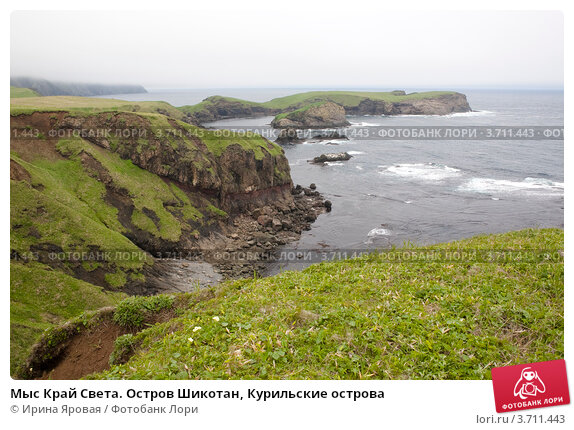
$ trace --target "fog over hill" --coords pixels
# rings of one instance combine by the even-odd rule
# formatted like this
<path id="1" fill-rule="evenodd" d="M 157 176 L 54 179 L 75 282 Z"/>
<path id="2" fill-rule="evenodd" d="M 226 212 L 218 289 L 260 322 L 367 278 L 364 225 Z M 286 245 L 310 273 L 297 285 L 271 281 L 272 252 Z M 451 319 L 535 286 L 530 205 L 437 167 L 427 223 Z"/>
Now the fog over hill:
<path id="1" fill-rule="evenodd" d="M 74 96 L 97 96 L 115 94 L 147 93 L 146 89 L 140 85 L 117 85 L 71 82 L 49 81 L 41 78 L 21 77 L 11 77 L 10 82 L 10 86 L 29 88 L 37 92 L 43 96 L 57 96 L 61 95 Z"/>

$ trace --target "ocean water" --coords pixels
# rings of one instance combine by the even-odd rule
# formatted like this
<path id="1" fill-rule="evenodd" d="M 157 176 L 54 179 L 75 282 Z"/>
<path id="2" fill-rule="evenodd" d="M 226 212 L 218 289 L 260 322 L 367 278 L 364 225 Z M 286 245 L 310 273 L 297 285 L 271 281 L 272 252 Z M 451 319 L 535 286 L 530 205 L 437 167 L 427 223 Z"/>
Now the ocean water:
<path id="1" fill-rule="evenodd" d="M 564 146 L 562 140 L 472 140 L 401 140 L 351 139 L 307 143 L 284 146 L 294 183 L 307 186 L 311 183 L 333 203 L 333 211 L 320 216 L 309 231 L 304 233 L 298 243 L 287 245 L 288 249 L 358 249 L 400 246 L 407 242 L 424 245 L 460 239 L 479 234 L 503 232 L 530 227 L 564 227 Z M 347 117 L 353 127 L 374 126 L 563 126 L 563 93 L 556 91 L 512 91 L 458 90 L 465 93 L 474 112 L 444 116 L 377 116 Z M 246 90 L 205 90 L 200 97 L 218 94 L 262 101 L 302 90 Z M 142 99 L 167 100 L 177 105 L 197 103 L 200 92 L 180 92 L 175 96 L 160 92 L 141 95 Z M 208 125 L 219 128 L 249 126 L 268 126 L 272 117 L 219 121 Z M 353 155 L 350 161 L 313 165 L 307 161 L 322 153 L 343 151 Z M 295 263 L 287 268 L 295 269 L 301 266 Z"/>

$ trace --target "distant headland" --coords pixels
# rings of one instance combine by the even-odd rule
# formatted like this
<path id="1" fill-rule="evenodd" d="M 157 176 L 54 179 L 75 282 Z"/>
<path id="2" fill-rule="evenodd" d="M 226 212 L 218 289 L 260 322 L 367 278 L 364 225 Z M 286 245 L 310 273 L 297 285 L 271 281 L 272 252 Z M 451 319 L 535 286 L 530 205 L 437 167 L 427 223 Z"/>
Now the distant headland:
<path id="1" fill-rule="evenodd" d="M 10 85 L 14 87 L 27 88 L 31 89 L 41 96 L 80 96 L 87 97 L 117 94 L 147 93 L 147 91 L 142 85 L 117 85 L 101 84 L 51 81 L 39 78 L 23 77 L 11 77 L 10 81 Z"/>
<path id="2" fill-rule="evenodd" d="M 343 115 L 444 115 L 452 113 L 467 112 L 471 110 L 465 95 L 457 92 L 449 91 L 416 92 L 408 94 L 404 91 L 397 90 L 388 92 L 332 91 L 314 91 L 295 94 L 260 103 L 222 96 L 212 96 L 195 105 L 178 107 L 184 114 L 188 122 L 198 124 L 225 119 L 245 117 L 267 116 L 272 115 L 276 116 L 271 125 L 276 128 L 315 128 L 346 126 Z"/>

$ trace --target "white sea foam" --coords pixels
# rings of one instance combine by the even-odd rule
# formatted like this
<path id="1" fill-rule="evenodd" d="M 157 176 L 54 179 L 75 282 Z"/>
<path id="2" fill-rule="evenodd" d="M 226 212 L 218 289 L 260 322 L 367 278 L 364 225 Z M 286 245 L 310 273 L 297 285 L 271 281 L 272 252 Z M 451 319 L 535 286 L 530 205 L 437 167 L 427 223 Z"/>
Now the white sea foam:
<path id="1" fill-rule="evenodd" d="M 327 140 L 316 139 L 310 138 L 312 139 L 306 140 L 302 143 L 305 144 L 309 144 L 330 145 L 339 145 L 343 143 L 348 144 L 350 144 L 355 143 L 351 140 L 346 141 L 348 140 L 337 139 Z"/>
<path id="2" fill-rule="evenodd" d="M 428 181 L 439 181 L 461 175 L 461 170 L 445 165 L 430 163 L 407 163 L 405 164 L 397 164 L 386 168 L 380 173 L 384 175 L 392 175 L 401 177 L 406 179 Z"/>
<path id="3" fill-rule="evenodd" d="M 380 126 L 381 124 L 366 122 L 351 122 L 351 126 L 361 127 L 376 126 Z"/>
<path id="4" fill-rule="evenodd" d="M 365 154 L 365 152 L 359 151 L 348 151 L 346 152 L 350 155 L 358 155 Z"/>
<path id="5" fill-rule="evenodd" d="M 459 191 L 472 192 L 490 194 L 525 194 L 548 195 L 564 195 L 564 183 L 552 181 L 547 179 L 528 177 L 521 181 L 517 181 L 487 178 L 473 178 L 458 187 Z"/>
<path id="6" fill-rule="evenodd" d="M 379 236 L 389 236 L 391 233 L 391 231 L 387 229 L 381 228 L 376 228 L 371 230 L 370 230 L 367 235 L 369 238 L 373 238 Z"/>
<path id="7" fill-rule="evenodd" d="M 484 110 L 480 111 L 463 112 L 448 114 L 444 116 L 446 117 L 475 117 L 488 116 L 495 115 L 495 112 Z"/>
<path id="8" fill-rule="evenodd" d="M 343 166 L 344 164 L 343 162 L 337 161 L 335 162 L 325 162 L 324 165 L 331 166 Z"/>
<path id="9" fill-rule="evenodd" d="M 454 117 L 469 117 L 486 116 L 495 115 L 496 112 L 484 110 L 482 111 L 460 112 L 442 115 L 436 114 L 418 115 L 420 114 L 407 114 L 393 115 L 399 117 L 407 117 L 426 118 L 447 117 L 445 118 Z"/>

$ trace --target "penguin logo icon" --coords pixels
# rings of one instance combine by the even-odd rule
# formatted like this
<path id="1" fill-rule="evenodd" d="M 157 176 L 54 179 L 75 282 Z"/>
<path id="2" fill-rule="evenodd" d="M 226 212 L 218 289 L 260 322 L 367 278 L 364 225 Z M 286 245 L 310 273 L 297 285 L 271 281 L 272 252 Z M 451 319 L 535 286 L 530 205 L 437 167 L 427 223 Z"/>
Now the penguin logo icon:
<path id="1" fill-rule="evenodd" d="M 546 392 L 546 388 L 542 380 L 539 376 L 537 372 L 530 367 L 527 367 L 522 370 L 521 375 L 514 388 L 514 396 L 519 397 L 524 400 L 530 397 L 535 397 L 537 394 Z"/>

